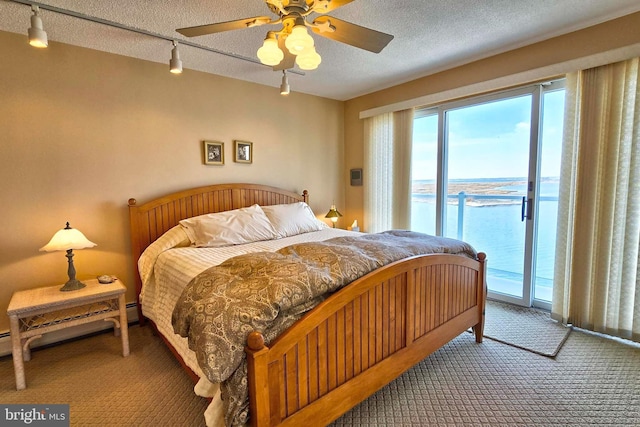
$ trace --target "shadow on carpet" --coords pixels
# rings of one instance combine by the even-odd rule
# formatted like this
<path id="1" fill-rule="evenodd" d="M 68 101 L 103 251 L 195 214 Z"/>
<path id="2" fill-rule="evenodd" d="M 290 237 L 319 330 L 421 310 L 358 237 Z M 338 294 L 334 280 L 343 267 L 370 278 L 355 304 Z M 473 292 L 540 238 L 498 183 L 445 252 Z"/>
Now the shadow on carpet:
<path id="1" fill-rule="evenodd" d="M 533 308 L 522 307 L 494 301 L 487 301 L 486 310 L 484 334 L 486 338 L 538 354 L 549 357 L 555 357 L 568 337 L 572 329 L 552 320 L 548 312 Z"/>

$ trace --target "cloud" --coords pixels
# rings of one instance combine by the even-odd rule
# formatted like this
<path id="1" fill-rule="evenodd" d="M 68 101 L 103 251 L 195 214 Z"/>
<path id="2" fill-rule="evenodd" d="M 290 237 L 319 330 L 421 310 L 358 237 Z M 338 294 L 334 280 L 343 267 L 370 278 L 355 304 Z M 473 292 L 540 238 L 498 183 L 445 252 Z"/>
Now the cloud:
<path id="1" fill-rule="evenodd" d="M 520 133 L 524 132 L 529 133 L 530 129 L 530 123 L 528 122 L 518 122 L 515 127 L 515 131 L 516 133 Z"/>

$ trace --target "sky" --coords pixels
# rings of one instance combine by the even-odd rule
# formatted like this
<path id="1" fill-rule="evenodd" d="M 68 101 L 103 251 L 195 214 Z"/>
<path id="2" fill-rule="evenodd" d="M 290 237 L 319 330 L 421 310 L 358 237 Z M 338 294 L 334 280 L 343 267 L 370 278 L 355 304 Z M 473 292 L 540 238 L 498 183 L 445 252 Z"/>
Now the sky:
<path id="1" fill-rule="evenodd" d="M 528 173 L 530 116 L 531 104 L 531 95 L 512 98 L 447 111 L 449 151 L 448 173 L 450 179 L 526 177 Z M 564 90 L 545 93 L 544 102 L 541 162 L 541 177 L 559 177 L 561 151 L 563 115 L 564 109 Z M 435 180 L 437 164 L 437 115 L 415 119 L 414 124 L 412 163 L 413 180 Z"/>

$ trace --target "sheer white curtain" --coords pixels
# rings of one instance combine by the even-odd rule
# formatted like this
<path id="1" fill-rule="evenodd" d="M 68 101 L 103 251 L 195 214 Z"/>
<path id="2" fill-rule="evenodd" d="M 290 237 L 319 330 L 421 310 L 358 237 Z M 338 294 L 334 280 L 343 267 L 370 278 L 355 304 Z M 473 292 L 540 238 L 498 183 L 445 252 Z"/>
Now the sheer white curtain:
<path id="1" fill-rule="evenodd" d="M 392 229 L 409 229 L 411 221 L 410 215 L 411 209 L 411 156 L 413 125 L 413 109 L 398 112 L 388 113 L 365 119 L 364 128 L 364 135 L 365 139 L 363 180 L 364 194 L 364 229 L 369 232 L 376 232 Z"/>
<path id="2" fill-rule="evenodd" d="M 639 58 L 579 72 L 567 77 L 565 128 L 562 164 L 552 316 L 556 319 L 586 329 L 640 341 L 640 270 L 639 255 L 640 233 L 640 110 Z"/>

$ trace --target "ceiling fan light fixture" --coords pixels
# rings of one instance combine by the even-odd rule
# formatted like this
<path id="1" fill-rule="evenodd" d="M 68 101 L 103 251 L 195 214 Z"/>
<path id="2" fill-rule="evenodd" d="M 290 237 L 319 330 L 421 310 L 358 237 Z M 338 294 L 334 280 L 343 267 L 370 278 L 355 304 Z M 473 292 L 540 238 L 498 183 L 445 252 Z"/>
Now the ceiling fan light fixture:
<path id="1" fill-rule="evenodd" d="M 291 33 L 287 37 L 285 41 L 285 45 L 291 54 L 296 55 L 302 54 L 304 50 L 314 46 L 314 39 L 309 35 L 305 25 L 298 23 L 292 28 Z"/>
<path id="2" fill-rule="evenodd" d="M 182 63 L 178 49 L 178 45 L 175 40 L 173 43 L 173 48 L 171 52 L 170 67 L 170 72 L 174 74 L 180 74 L 183 72 Z"/>
<path id="3" fill-rule="evenodd" d="M 258 49 L 257 54 L 258 57 L 263 64 L 270 66 L 274 66 L 280 63 L 284 57 L 284 53 L 280 49 L 276 38 L 274 34 L 270 32 L 265 39 L 262 47 Z"/>
<path id="4" fill-rule="evenodd" d="M 296 63 L 300 69 L 308 71 L 314 70 L 318 67 L 321 62 L 321 56 L 316 52 L 315 47 L 312 46 L 304 51 L 296 57 Z"/>
<path id="5" fill-rule="evenodd" d="M 39 15 L 39 7 L 34 5 L 32 7 L 33 14 L 31 17 L 31 26 L 28 31 L 29 44 L 34 47 L 41 48 L 46 48 L 48 45 L 48 39 L 47 34 L 44 30 L 42 20 Z"/>

